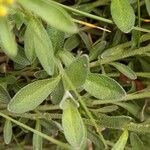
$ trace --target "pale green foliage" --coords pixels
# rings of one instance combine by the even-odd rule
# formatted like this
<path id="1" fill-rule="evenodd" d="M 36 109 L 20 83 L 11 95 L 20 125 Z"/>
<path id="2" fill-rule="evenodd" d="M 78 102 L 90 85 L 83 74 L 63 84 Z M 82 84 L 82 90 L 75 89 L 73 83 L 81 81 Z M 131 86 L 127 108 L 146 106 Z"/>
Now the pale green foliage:
<path id="1" fill-rule="evenodd" d="M 111 3 L 111 13 L 113 20 L 117 26 L 120 30 L 126 33 L 130 32 L 133 28 L 135 23 L 135 16 L 134 11 L 128 0 L 112 0 Z"/>
<path id="2" fill-rule="evenodd" d="M 53 90 L 56 86 L 58 83 L 60 79 L 60 77 L 56 77 L 58 78 L 47 79 L 36 81 L 30 84 L 29 84 L 20 90 L 11 100 L 8 105 L 8 110 L 11 112 L 16 113 L 20 113 L 20 114 L 34 109 L 44 101 Z"/>

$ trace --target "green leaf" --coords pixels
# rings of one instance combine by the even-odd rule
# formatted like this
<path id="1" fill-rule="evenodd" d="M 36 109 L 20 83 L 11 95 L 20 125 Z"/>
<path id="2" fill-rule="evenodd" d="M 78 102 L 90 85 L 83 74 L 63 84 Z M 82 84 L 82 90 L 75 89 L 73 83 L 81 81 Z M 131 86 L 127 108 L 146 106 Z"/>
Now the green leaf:
<path id="1" fill-rule="evenodd" d="M 126 94 L 125 90 L 114 80 L 104 75 L 97 74 L 93 73 L 89 73 L 85 83 L 83 86 L 86 91 L 90 94 L 98 99 L 108 100 L 112 99 L 116 99 L 120 98 L 119 99 L 125 96 Z"/>
<path id="2" fill-rule="evenodd" d="M 12 122 L 11 121 L 6 119 L 4 126 L 4 140 L 5 144 L 9 144 L 11 141 L 13 132 L 12 134 Z"/>
<path id="3" fill-rule="evenodd" d="M 50 25 L 62 31 L 70 33 L 74 33 L 77 32 L 77 28 L 72 20 L 72 18 L 70 16 L 64 9 L 50 1 L 49 2 L 45 0 L 33 0 L 35 1 L 27 0 L 17 0 L 23 7 L 34 12 L 34 13 L 38 15 Z"/>
<path id="4" fill-rule="evenodd" d="M 15 41 L 15 39 L 12 33 L 9 25 L 6 19 L 7 18 L 0 17 L 0 44 L 2 44 L 3 49 L 4 53 L 6 53 L 9 57 L 13 57 L 17 55 L 17 45 Z"/>
<path id="5" fill-rule="evenodd" d="M 64 49 L 68 51 L 72 51 L 74 49 L 78 46 L 80 42 L 80 38 L 75 34 L 73 35 L 66 40 L 64 45 Z"/>
<path id="6" fill-rule="evenodd" d="M 65 72 L 74 86 L 77 87 L 79 87 L 83 85 L 84 84 L 87 77 L 88 72 L 89 70 L 88 63 L 89 63 L 87 55 L 84 55 L 78 58 L 70 64 L 68 68 L 65 71 Z M 70 87 L 68 82 L 65 80 L 68 80 L 64 78 L 64 81 L 63 79 L 65 86 L 69 89 L 71 89 L 71 87 Z"/>
<path id="7" fill-rule="evenodd" d="M 1 85 L 0 86 L 0 102 L 7 103 L 9 102 L 11 98 L 9 94 L 5 88 Z"/>
<path id="8" fill-rule="evenodd" d="M 33 150 L 42 150 L 42 137 L 41 137 L 38 135 L 34 133 L 33 136 L 33 140 L 32 138 L 33 142 Z M 38 119 L 36 122 L 35 130 L 42 132 L 41 131 L 41 127 L 40 122 Z"/>
<path id="9" fill-rule="evenodd" d="M 116 142 L 112 149 L 113 150 L 124 150 L 126 144 L 128 139 L 128 132 L 126 129 L 120 137 L 118 141 L 117 140 L 117 144 Z"/>
<path id="10" fill-rule="evenodd" d="M 113 20 L 117 26 L 120 30 L 126 33 L 130 32 L 133 28 L 135 23 L 135 16 L 134 11 L 132 7 L 129 2 L 129 0 L 112 0 L 111 3 L 111 13 Z"/>
<path id="11" fill-rule="evenodd" d="M 103 51 L 106 46 L 107 42 L 106 44 L 106 41 L 101 41 L 99 42 L 93 46 L 91 50 L 90 49 L 90 53 L 89 56 L 91 62 L 92 60 L 97 59 L 97 58 Z"/>
<path id="12" fill-rule="evenodd" d="M 131 117 L 125 116 L 121 115 L 123 116 L 110 116 L 103 114 L 95 112 L 94 113 L 97 118 L 98 118 L 97 123 L 101 126 L 105 127 L 105 128 L 120 129 L 124 128 L 124 127 L 130 123 L 133 119 Z"/>
<path id="13" fill-rule="evenodd" d="M 58 54 L 61 60 L 64 64 L 67 68 L 75 59 L 75 58 L 71 52 L 64 50 L 62 52 L 61 50 Z"/>
<path id="14" fill-rule="evenodd" d="M 150 17 L 150 0 L 145 0 L 145 4 L 146 4 L 147 11 Z"/>
<path id="15" fill-rule="evenodd" d="M 116 62 L 112 62 L 114 63 L 108 63 L 117 69 L 123 74 L 130 79 L 133 80 L 137 79 L 137 77 L 134 71 L 129 67 L 123 64 Z"/>
<path id="16" fill-rule="evenodd" d="M 34 21 L 32 29 L 33 30 L 34 38 L 34 45 L 36 54 L 40 62 L 44 69 L 49 75 L 53 75 L 54 71 L 54 61 L 55 61 L 52 43 L 46 31 L 41 22 L 36 19 L 32 20 Z"/>
<path id="17" fill-rule="evenodd" d="M 47 29 L 46 29 L 50 39 L 51 39 L 54 51 L 56 54 L 59 50 L 60 52 L 63 48 L 65 37 L 65 33 L 58 30 L 57 29 L 50 26 L 48 26 Z"/>
<path id="18" fill-rule="evenodd" d="M 11 100 L 8 105 L 8 109 L 9 111 L 14 113 L 18 113 L 20 114 L 34 109 L 44 101 L 57 85 L 60 79 L 59 75 L 57 78 L 46 79 L 33 82 L 24 87 L 18 92 L 17 93 Z"/>
<path id="19" fill-rule="evenodd" d="M 23 67 L 29 65 L 30 65 L 30 63 L 28 59 L 27 59 L 25 55 L 24 50 L 22 47 L 18 46 L 18 52 L 16 56 L 15 57 L 11 57 L 12 60 L 16 63 L 23 66 Z"/>
<path id="20" fill-rule="evenodd" d="M 136 133 L 131 133 L 130 136 L 130 141 L 132 148 L 132 150 L 141 150 L 144 149 L 142 150 L 146 149 L 144 148 L 144 144 L 143 143 L 139 137 Z"/>
<path id="21" fill-rule="evenodd" d="M 87 133 L 82 119 L 79 112 L 78 111 L 77 106 L 74 105 L 76 104 L 73 104 L 72 100 L 68 99 L 66 99 L 65 103 L 62 105 L 64 106 L 62 118 L 62 124 L 64 131 L 65 137 L 70 144 L 75 148 L 73 149 L 83 149 L 83 147 L 85 147 L 87 137 Z"/>
<path id="22" fill-rule="evenodd" d="M 34 42 L 34 37 L 33 28 L 35 21 L 34 22 L 32 18 L 28 23 L 26 31 L 25 30 L 24 41 L 25 53 L 27 57 L 30 61 L 31 62 L 33 62 L 35 60 L 36 56 Z"/>

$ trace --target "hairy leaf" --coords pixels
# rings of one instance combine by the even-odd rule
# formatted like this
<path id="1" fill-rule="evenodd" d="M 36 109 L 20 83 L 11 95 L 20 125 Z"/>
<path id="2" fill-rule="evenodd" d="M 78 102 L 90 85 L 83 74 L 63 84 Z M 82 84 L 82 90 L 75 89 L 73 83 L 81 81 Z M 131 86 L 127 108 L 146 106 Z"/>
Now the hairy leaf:
<path id="1" fill-rule="evenodd" d="M 87 137 L 87 133 L 83 122 L 79 112 L 78 111 L 77 107 L 70 101 L 72 100 L 67 99 L 66 102 L 66 104 L 63 104 L 65 109 L 63 109 L 62 121 L 62 125 L 64 130 L 64 133 L 67 140 L 75 149 L 83 149 L 83 148 L 85 145 Z"/>
<path id="2" fill-rule="evenodd" d="M 37 20 L 32 20 L 35 22 L 32 24 L 33 26 L 32 28 L 34 36 L 34 41 L 35 51 L 38 58 L 41 64 L 45 70 L 49 75 L 53 75 L 54 71 L 54 62 L 55 64 L 54 60 L 55 61 L 53 48 L 52 43 L 46 31 L 41 22 Z"/>
<path id="3" fill-rule="evenodd" d="M 74 86 L 77 87 L 79 87 L 83 85 L 87 77 L 88 72 L 89 70 L 88 65 L 89 61 L 88 63 L 88 59 L 87 55 L 84 55 L 78 58 L 70 64 L 68 68 L 65 71 L 65 72 Z M 65 86 L 69 89 L 71 89 L 71 88 L 68 82 L 66 80 L 68 79 L 64 79 Z"/>
<path id="4" fill-rule="evenodd" d="M 104 100 L 112 99 L 116 99 L 120 98 L 119 99 L 125 96 L 126 94 L 126 93 L 122 87 L 114 80 L 104 75 L 100 75 L 95 73 L 89 73 L 87 78 L 85 84 L 83 85 L 85 90 L 90 93 L 90 94 L 98 99 L 106 99 Z"/>
<path id="5" fill-rule="evenodd" d="M 135 16 L 134 11 L 130 4 L 128 0 L 112 0 L 111 3 L 111 14 L 114 21 L 118 28 L 122 31 L 126 33 L 130 32 L 133 28 L 135 23 Z"/>
<path id="6" fill-rule="evenodd" d="M 7 103 L 9 102 L 11 98 L 7 90 L 1 85 L 0 86 L 0 102 Z"/>
<path id="7" fill-rule="evenodd" d="M 53 90 L 57 85 L 60 79 L 60 77 L 58 77 L 56 78 L 47 79 L 36 81 L 34 82 L 29 84 L 21 89 L 11 100 L 8 105 L 8 110 L 14 113 L 18 113 L 20 114 L 34 109 L 44 101 L 47 97 Z"/>

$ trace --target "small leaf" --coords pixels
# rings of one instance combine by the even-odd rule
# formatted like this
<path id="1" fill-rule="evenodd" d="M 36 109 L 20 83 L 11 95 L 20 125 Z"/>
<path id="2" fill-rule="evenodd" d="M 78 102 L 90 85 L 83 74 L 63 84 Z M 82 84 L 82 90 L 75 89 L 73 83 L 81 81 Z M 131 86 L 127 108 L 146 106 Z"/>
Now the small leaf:
<path id="1" fill-rule="evenodd" d="M 95 60 L 93 59 L 97 59 L 97 58 L 103 51 L 106 46 L 106 41 L 101 41 L 99 42 L 93 46 L 91 50 L 90 49 L 90 54 L 89 55 L 90 61 Z"/>
<path id="2" fill-rule="evenodd" d="M 108 63 L 117 69 L 123 74 L 130 79 L 133 80 L 137 79 L 137 77 L 134 71 L 132 70 L 131 69 L 131 68 L 123 64 L 116 62 L 112 62 L 114 63 Z"/>
<path id="3" fill-rule="evenodd" d="M 31 62 L 33 62 L 35 60 L 36 56 L 34 42 L 34 38 L 33 27 L 35 22 L 31 19 L 28 23 L 27 28 L 25 32 L 24 39 L 25 53 L 27 57 L 30 61 Z"/>
<path id="4" fill-rule="evenodd" d="M 62 99 L 65 92 L 65 91 L 62 80 L 61 80 L 52 92 L 51 95 L 51 100 L 53 104 L 59 104 Z"/>
<path id="5" fill-rule="evenodd" d="M 50 39 L 51 39 L 54 51 L 56 54 L 59 50 L 60 52 L 63 48 L 65 37 L 65 33 L 60 31 L 55 28 L 48 26 L 47 29 L 46 29 Z"/>
<path id="6" fill-rule="evenodd" d="M 150 0 L 145 0 L 145 4 L 146 4 L 147 11 L 150 17 Z"/>
<path id="7" fill-rule="evenodd" d="M 34 82 L 29 84 L 21 89 L 11 100 L 8 105 L 8 110 L 14 113 L 18 113 L 20 114 L 34 109 L 44 101 L 57 85 L 60 79 L 59 75 L 57 78 L 46 79 L 37 81 Z"/>
<path id="8" fill-rule="evenodd" d="M 6 144 L 9 144 L 11 141 L 13 132 L 12 134 L 12 122 L 11 121 L 6 119 L 4 126 L 4 140 Z"/>
<path id="9" fill-rule="evenodd" d="M 22 47 L 18 46 L 18 52 L 16 56 L 15 57 L 11 57 L 12 60 L 16 63 L 23 66 L 23 67 L 29 65 L 30 65 L 30 63 L 28 59 L 27 59 L 25 55 L 24 50 Z"/>
<path id="10" fill-rule="evenodd" d="M 135 16 L 134 11 L 132 7 L 129 2 L 129 0 L 112 0 L 111 3 L 111 14 L 114 21 L 118 28 L 122 31 L 126 33 L 130 32 L 133 28 L 135 23 Z"/>
<path id="11" fill-rule="evenodd" d="M 62 52 L 61 50 L 58 54 L 61 60 L 64 64 L 67 68 L 75 59 L 75 58 L 71 52 L 64 50 Z"/>
<path id="12" fill-rule="evenodd" d="M 62 8 L 59 6 L 55 4 L 51 1 L 50 2 L 42 0 L 33 0 L 35 1 L 27 0 L 17 0 L 21 5 L 27 9 L 32 11 L 36 14 L 38 15 L 50 25 L 62 31 L 70 33 L 74 33 L 77 32 L 77 28 L 72 20 L 72 19 L 68 13 Z"/>
<path id="13" fill-rule="evenodd" d="M 0 102 L 7 103 L 9 102 L 11 98 L 9 94 L 5 88 L 1 85 L 0 86 Z"/>
<path id="14" fill-rule="evenodd" d="M 33 150 L 42 150 L 42 137 L 34 133 L 33 136 Z M 35 130 L 42 132 L 41 131 L 41 127 L 40 122 L 38 119 L 36 122 Z"/>
<path id="15" fill-rule="evenodd" d="M 0 17 L 0 44 L 2 44 L 3 50 L 9 57 L 13 57 L 17 55 L 17 45 L 15 41 L 15 39 L 12 33 L 9 25 L 6 19 L 7 18 L 4 18 Z"/>
<path id="16" fill-rule="evenodd" d="M 131 117 L 125 116 L 121 115 L 123 116 L 110 116 L 100 113 L 94 112 L 95 115 L 98 119 L 98 121 L 97 121 L 99 125 L 104 127 L 106 128 L 121 129 L 123 128 L 130 123 L 133 119 Z"/>
<path id="17" fill-rule="evenodd" d="M 33 22 L 34 21 L 32 29 L 33 30 L 34 38 L 34 45 L 36 54 L 41 64 L 45 70 L 49 75 L 53 75 L 54 71 L 54 58 L 55 60 L 54 55 L 53 48 L 51 40 L 50 40 L 48 35 L 46 31 L 41 22 L 36 19 L 36 21 L 34 18 Z"/>
<path id="18" fill-rule="evenodd" d="M 120 137 L 118 141 L 117 140 L 117 144 L 116 142 L 112 149 L 113 150 L 124 150 L 126 144 L 128 139 L 128 132 L 126 129 Z"/>
<path id="19" fill-rule="evenodd" d="M 64 49 L 68 51 L 72 51 L 74 49 L 79 45 L 80 41 L 79 37 L 75 34 L 73 35 L 66 40 L 64 45 Z"/>
<path id="20" fill-rule="evenodd" d="M 84 55 L 78 58 L 70 64 L 68 68 L 65 71 L 65 72 L 69 78 L 72 83 L 75 87 L 79 87 L 83 85 L 87 77 L 88 71 L 89 71 L 88 64 L 88 59 L 87 55 Z M 65 86 L 69 89 L 71 89 L 71 86 L 70 88 L 68 81 L 67 83 L 67 79 L 62 80 L 64 81 Z"/>
<path id="21" fill-rule="evenodd" d="M 65 104 L 63 104 L 65 109 L 63 109 L 62 121 L 62 125 L 64 130 L 65 137 L 67 140 L 71 145 L 75 149 L 85 149 L 82 147 L 85 147 L 87 137 L 87 133 L 82 119 L 79 112 L 78 111 L 77 107 L 71 102 L 73 100 L 67 99 Z"/>
<path id="22" fill-rule="evenodd" d="M 104 75 L 95 74 L 93 73 L 89 73 L 89 74 L 84 85 L 83 86 L 86 91 L 90 93 L 90 94 L 98 99 L 106 99 L 104 100 L 113 99 L 118 99 L 118 98 L 120 99 L 126 95 L 126 93 L 124 89 L 114 80 Z"/>

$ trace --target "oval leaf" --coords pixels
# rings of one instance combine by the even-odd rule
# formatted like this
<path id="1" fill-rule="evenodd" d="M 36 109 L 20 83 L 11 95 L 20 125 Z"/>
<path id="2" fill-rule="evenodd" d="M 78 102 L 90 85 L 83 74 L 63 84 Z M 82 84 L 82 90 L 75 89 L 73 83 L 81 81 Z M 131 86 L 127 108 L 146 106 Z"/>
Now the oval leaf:
<path id="1" fill-rule="evenodd" d="M 11 142 L 12 136 L 12 122 L 11 121 L 6 119 L 4 126 L 4 140 L 6 144 L 9 144 Z"/>
<path id="2" fill-rule="evenodd" d="M 123 64 L 116 62 L 111 63 L 109 64 L 111 65 L 117 69 L 123 74 L 130 79 L 133 80 L 137 79 L 137 77 L 134 71 L 132 70 L 131 69 L 131 68 Z"/>
<path id="3" fill-rule="evenodd" d="M 36 81 L 32 83 L 29 84 L 21 89 L 11 100 L 8 105 L 8 110 L 14 113 L 23 113 L 34 109 L 44 101 L 47 97 L 53 90 L 57 85 L 60 79 L 60 77 L 56 77 L 58 78 L 47 79 Z"/>
<path id="4" fill-rule="evenodd" d="M 84 145 L 85 147 L 87 137 L 87 133 L 82 119 L 79 112 L 78 111 L 77 107 L 71 102 L 72 100 L 67 99 L 66 102 L 66 106 L 64 106 L 62 118 L 62 124 L 64 131 L 65 136 L 68 142 L 76 149 L 83 149 Z M 65 105 L 64 103 L 63 105 Z"/>
<path id="5" fill-rule="evenodd" d="M 12 33 L 9 25 L 5 18 L 0 17 L 0 44 L 2 44 L 3 50 L 9 57 L 13 57 L 17 55 L 17 45 L 15 41 L 15 39 Z"/>
<path id="6" fill-rule="evenodd" d="M 119 99 L 125 96 L 126 94 L 125 90 L 114 80 L 104 75 L 95 74 L 93 73 L 89 73 L 89 74 L 84 85 L 83 86 L 86 91 L 90 93 L 90 94 L 98 99 L 106 99 L 104 100 L 111 99 Z"/>
<path id="7" fill-rule="evenodd" d="M 116 142 L 112 149 L 113 150 L 124 150 L 126 144 L 128 139 L 128 132 L 126 129 L 120 137 L 118 141 L 117 140 L 117 144 Z"/>
<path id="8" fill-rule="evenodd" d="M 83 85 L 87 77 L 87 74 L 89 70 L 88 65 L 88 56 L 86 55 L 84 55 L 78 58 L 70 64 L 68 68 L 65 71 L 70 80 L 75 87 L 79 87 Z M 68 84 L 67 80 L 66 82 L 67 79 L 65 79 L 63 80 L 65 85 L 68 89 L 72 89 Z"/>
<path id="9" fill-rule="evenodd" d="M 51 1 L 50 2 L 41 0 L 33 0 L 35 1 L 27 0 L 17 0 L 21 5 L 27 9 L 31 10 L 32 11 L 36 14 L 38 15 L 49 24 L 54 27 L 62 31 L 66 32 L 73 33 L 77 32 L 77 28 L 72 20 L 72 19 L 68 13 L 62 8 L 59 6 L 55 4 Z"/>
<path id="10" fill-rule="evenodd" d="M 33 22 L 32 26 L 33 24 L 32 29 L 34 36 L 34 45 L 36 54 L 41 64 L 45 70 L 49 75 L 53 75 L 54 71 L 54 55 L 52 43 L 45 29 L 40 21 L 34 19 L 33 21 L 34 23 Z"/>
<path id="11" fill-rule="evenodd" d="M 133 28 L 135 23 L 135 16 L 134 11 L 130 4 L 129 0 L 112 0 L 111 3 L 111 13 L 113 20 L 117 26 L 120 30 L 126 33 L 130 32 Z"/>

